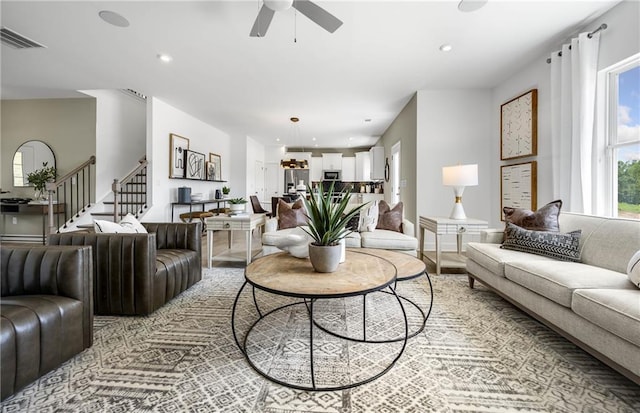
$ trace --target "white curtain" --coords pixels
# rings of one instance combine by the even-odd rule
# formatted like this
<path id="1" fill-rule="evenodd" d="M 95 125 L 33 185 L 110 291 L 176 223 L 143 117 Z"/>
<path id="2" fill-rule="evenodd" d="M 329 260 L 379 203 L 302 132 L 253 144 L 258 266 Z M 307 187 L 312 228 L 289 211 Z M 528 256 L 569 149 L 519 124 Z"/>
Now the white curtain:
<path id="1" fill-rule="evenodd" d="M 571 44 L 563 45 L 561 53 L 555 52 L 551 55 L 551 110 L 552 174 L 554 199 L 563 199 L 563 210 L 591 214 L 595 203 L 594 194 L 595 173 L 592 167 L 594 154 L 592 148 L 596 145 L 595 120 L 595 103 L 597 67 L 600 33 L 596 33 L 590 39 L 587 33 L 582 33 L 576 38 L 572 39 Z"/>

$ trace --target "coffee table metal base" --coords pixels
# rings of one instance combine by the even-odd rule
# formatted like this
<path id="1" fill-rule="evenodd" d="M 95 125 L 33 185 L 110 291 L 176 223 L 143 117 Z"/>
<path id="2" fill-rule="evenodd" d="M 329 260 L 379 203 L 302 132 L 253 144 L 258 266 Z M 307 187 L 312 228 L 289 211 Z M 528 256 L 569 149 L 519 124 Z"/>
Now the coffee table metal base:
<path id="1" fill-rule="evenodd" d="M 395 290 L 390 286 L 385 287 L 390 291 L 382 291 L 394 296 L 401 311 L 404 324 L 404 337 L 393 341 L 401 341 L 402 345 L 397 355 L 384 369 L 373 375 L 357 382 L 341 384 L 330 386 L 317 386 L 314 362 L 314 326 L 326 331 L 324 328 L 318 326 L 314 318 L 314 302 L 321 298 L 311 298 L 282 305 L 263 314 L 258 305 L 255 294 L 255 287 L 252 288 L 252 296 L 259 318 L 250 326 L 241 342 L 238 336 L 235 320 L 238 305 L 241 295 L 248 283 L 246 280 L 235 298 L 232 310 L 232 329 L 235 342 L 238 347 L 243 353 L 248 363 L 258 374 L 275 383 L 291 388 L 308 391 L 334 391 L 352 388 L 368 383 L 386 374 L 395 364 L 404 352 L 409 336 L 407 315 L 402 302 L 402 298 L 396 294 Z M 310 376 L 311 386 L 286 381 L 273 376 L 259 368 L 254 362 L 247 350 L 248 341 L 251 333 L 262 321 L 278 312 L 283 311 L 294 306 L 306 306 L 309 322 L 309 346 Z M 333 336 L 347 340 L 361 342 L 361 340 L 343 337 L 330 332 Z M 388 343 L 392 341 L 379 342 L 373 341 L 365 341 L 365 343 L 372 344 Z M 362 321 L 366 328 L 366 318 Z"/>

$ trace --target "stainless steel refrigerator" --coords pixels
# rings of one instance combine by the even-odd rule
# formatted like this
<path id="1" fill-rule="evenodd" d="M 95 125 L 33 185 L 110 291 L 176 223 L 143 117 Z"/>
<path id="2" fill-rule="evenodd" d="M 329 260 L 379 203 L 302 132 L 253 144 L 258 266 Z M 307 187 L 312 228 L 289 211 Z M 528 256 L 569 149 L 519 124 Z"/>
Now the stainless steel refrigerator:
<path id="1" fill-rule="evenodd" d="M 305 186 L 310 184 L 309 177 L 310 177 L 310 173 L 309 169 L 284 169 L 284 188 L 285 194 L 288 193 L 290 188 L 294 188 L 302 181 Z"/>

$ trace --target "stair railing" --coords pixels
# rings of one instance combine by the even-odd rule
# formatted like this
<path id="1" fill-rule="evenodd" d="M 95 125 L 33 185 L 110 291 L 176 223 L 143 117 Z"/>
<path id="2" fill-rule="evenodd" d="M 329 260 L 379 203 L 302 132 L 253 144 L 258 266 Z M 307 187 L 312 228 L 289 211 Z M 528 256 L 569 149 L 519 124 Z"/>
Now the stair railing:
<path id="1" fill-rule="evenodd" d="M 122 180 L 114 179 L 112 186 L 114 204 L 113 213 L 113 218 L 114 222 L 119 222 L 121 217 L 125 216 L 126 214 L 131 213 L 137 217 L 147 208 L 147 170 L 148 162 L 145 156 L 139 160 L 139 165 Z"/>
<path id="2" fill-rule="evenodd" d="M 64 215 L 65 229 L 68 223 L 73 222 L 75 218 L 80 217 L 80 212 L 85 212 L 87 208 L 91 207 L 92 186 L 94 185 L 92 178 L 92 169 L 91 165 L 95 165 L 96 160 L 95 156 L 91 156 L 89 159 L 65 175 L 54 182 L 50 182 L 46 184 L 46 189 L 48 193 L 48 213 L 49 233 L 56 233 L 60 227 L 60 214 Z M 54 201 L 57 205 L 55 217 L 54 221 Z M 61 204 L 64 208 L 59 208 Z"/>

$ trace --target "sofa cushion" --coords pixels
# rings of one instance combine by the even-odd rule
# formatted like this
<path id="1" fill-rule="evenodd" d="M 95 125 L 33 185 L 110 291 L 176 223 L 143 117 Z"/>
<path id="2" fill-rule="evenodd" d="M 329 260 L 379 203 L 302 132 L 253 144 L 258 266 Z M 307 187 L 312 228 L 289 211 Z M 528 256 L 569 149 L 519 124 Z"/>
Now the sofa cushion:
<path id="1" fill-rule="evenodd" d="M 640 347 L 640 290 L 634 289 L 579 289 L 574 291 L 571 308 L 577 314 L 604 329 Z"/>
<path id="2" fill-rule="evenodd" d="M 529 210 L 518 208 L 504 207 L 503 210 L 506 222 L 510 222 L 520 227 L 531 230 L 542 231 L 559 231 L 558 218 L 562 204 L 562 200 L 557 200 L 551 202 L 534 212 Z"/>
<path id="3" fill-rule="evenodd" d="M 382 199 L 379 204 L 378 223 L 377 221 L 376 229 L 390 230 L 391 231 L 402 232 L 403 208 L 403 203 L 399 202 L 392 208 Z"/>
<path id="4" fill-rule="evenodd" d="M 550 260 L 534 261 L 510 262 L 505 264 L 504 274 L 506 278 L 565 307 L 571 307 L 572 295 L 575 289 L 596 288 L 627 289 L 635 288 L 628 281 L 626 275 L 613 271 L 579 263 Z"/>
<path id="5" fill-rule="evenodd" d="M 281 199 L 278 202 L 277 212 L 279 229 L 283 229 L 294 228 L 298 226 L 307 224 L 307 217 L 305 213 L 304 204 L 301 198 L 297 200 L 292 204 L 289 204 Z"/>
<path id="6" fill-rule="evenodd" d="M 350 233 L 345 237 L 345 246 L 348 248 L 360 248 L 361 246 L 361 234 L 358 232 L 354 231 Z"/>
<path id="7" fill-rule="evenodd" d="M 360 232 L 361 240 L 361 246 L 364 248 L 374 248 L 394 250 L 416 250 L 418 246 L 418 242 L 416 238 L 398 232 L 379 229 L 372 232 Z"/>
<path id="8" fill-rule="evenodd" d="M 578 230 L 565 234 L 554 232 L 526 230 L 511 223 L 507 222 L 505 230 L 505 238 L 501 248 L 525 252 L 549 257 L 564 261 L 580 261 L 580 239 L 581 231 Z"/>
<path id="9" fill-rule="evenodd" d="M 499 244 L 471 242 L 467 244 L 467 249 L 466 253 L 468 258 L 500 277 L 504 277 L 504 267 L 505 263 L 515 261 L 552 261 L 551 258 L 531 254 L 523 252 L 501 249 Z"/>
<path id="10" fill-rule="evenodd" d="M 629 279 L 636 287 L 640 288 L 640 249 L 633 256 L 630 260 L 627 267 L 627 274 Z"/>
<path id="11" fill-rule="evenodd" d="M 602 220 L 601 224 L 597 227 L 583 243 L 582 252 L 582 262 L 588 264 L 594 265 L 622 273 L 626 273 L 628 263 L 631 258 L 640 248 L 640 220 L 624 219 L 619 218 L 615 219 L 610 218 Z"/>

